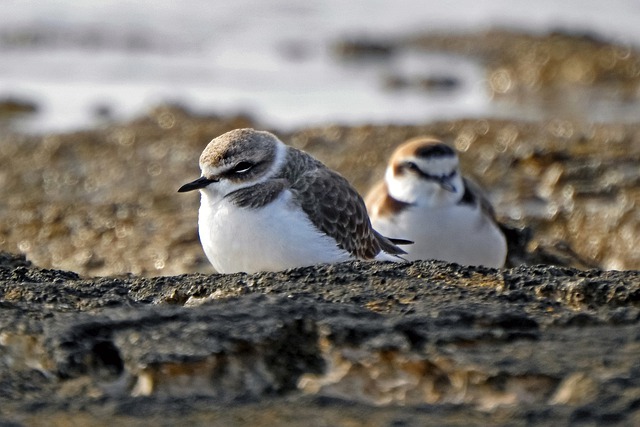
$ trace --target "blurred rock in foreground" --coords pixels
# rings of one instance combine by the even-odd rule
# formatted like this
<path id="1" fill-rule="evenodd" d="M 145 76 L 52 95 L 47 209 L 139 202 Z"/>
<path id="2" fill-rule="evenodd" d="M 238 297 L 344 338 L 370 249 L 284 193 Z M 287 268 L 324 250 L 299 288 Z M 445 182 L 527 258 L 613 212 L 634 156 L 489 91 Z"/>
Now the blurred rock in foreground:
<path id="1" fill-rule="evenodd" d="M 501 271 L 434 262 L 398 264 L 357 262 L 251 275 L 191 275 L 151 278 L 136 277 L 81 279 L 75 273 L 35 268 L 22 258 L 3 253 L 0 257 L 0 422 L 29 425 L 149 425 L 249 425 L 342 426 L 506 425 L 638 425 L 640 421 L 640 276 L 638 272 L 583 271 L 553 267 L 523 267 Z"/>

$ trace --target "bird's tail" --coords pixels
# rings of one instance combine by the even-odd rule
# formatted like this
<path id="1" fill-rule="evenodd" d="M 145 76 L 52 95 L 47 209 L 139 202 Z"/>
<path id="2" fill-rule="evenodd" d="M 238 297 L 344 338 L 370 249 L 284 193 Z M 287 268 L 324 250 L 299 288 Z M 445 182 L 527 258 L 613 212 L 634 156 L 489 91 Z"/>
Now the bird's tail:
<path id="1" fill-rule="evenodd" d="M 390 241 L 396 245 L 409 245 L 414 244 L 414 241 L 409 240 L 405 239 L 397 238 L 391 238 L 387 237 L 386 239 Z"/>
<path id="2" fill-rule="evenodd" d="M 382 235 L 374 230 L 374 234 L 379 244 L 382 251 L 376 257 L 376 259 L 383 260 L 388 260 L 392 261 L 405 260 L 400 256 L 408 253 L 397 245 L 407 245 L 415 243 L 409 240 L 404 239 L 392 238 L 388 238 Z"/>

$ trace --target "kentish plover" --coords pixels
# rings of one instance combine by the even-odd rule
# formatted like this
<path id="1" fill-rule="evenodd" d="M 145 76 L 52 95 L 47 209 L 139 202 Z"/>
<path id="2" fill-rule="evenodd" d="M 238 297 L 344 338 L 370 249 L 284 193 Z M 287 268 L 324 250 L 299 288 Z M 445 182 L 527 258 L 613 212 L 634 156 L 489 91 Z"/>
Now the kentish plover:
<path id="1" fill-rule="evenodd" d="M 407 141 L 395 150 L 386 169 L 385 178 L 372 189 L 365 199 L 373 227 L 382 234 L 412 240 L 414 244 L 406 247 L 408 254 L 404 257 L 410 260 L 427 259 L 436 259 L 468 265 L 481 265 L 498 268 L 504 265 L 507 252 L 506 239 L 496 222 L 493 209 L 476 185 L 461 175 L 458 156 L 454 149 L 437 139 L 426 137 L 419 137 Z"/>
<path id="2" fill-rule="evenodd" d="M 238 129 L 224 134 L 212 140 L 204 150 L 199 161 L 202 174 L 200 178 L 181 187 L 178 192 L 200 190 L 199 233 L 204 252 L 215 269 L 221 273 L 271 271 L 323 263 L 332 263 L 355 259 L 401 260 L 400 255 L 405 254 L 392 240 L 384 237 L 372 228 L 363 200 L 346 179 L 306 153 L 286 145 L 271 133 L 249 129 Z"/>

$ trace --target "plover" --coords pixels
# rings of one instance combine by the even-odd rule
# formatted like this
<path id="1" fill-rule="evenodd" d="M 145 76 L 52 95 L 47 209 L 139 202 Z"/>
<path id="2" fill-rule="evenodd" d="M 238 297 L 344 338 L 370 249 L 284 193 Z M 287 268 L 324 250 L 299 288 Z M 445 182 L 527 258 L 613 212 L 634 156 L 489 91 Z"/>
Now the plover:
<path id="1" fill-rule="evenodd" d="M 468 265 L 481 265 L 498 268 L 504 265 L 507 252 L 506 240 L 496 221 L 492 207 L 476 185 L 461 175 L 458 156 L 454 149 L 437 139 L 428 137 L 419 137 L 407 141 L 395 150 L 386 169 L 385 178 L 374 187 L 365 199 L 373 226 L 382 234 L 411 240 L 415 243 L 407 248 L 407 260 L 436 259 Z"/>
<path id="2" fill-rule="evenodd" d="M 323 263 L 332 263 L 355 259 L 401 260 L 400 255 L 406 253 L 394 243 L 407 243 L 383 237 L 372 228 L 363 199 L 346 179 L 306 153 L 286 145 L 271 133 L 249 129 L 236 129 L 213 139 L 204 150 L 199 160 L 202 177 L 180 187 L 179 192 L 200 190 L 201 196 L 198 225 L 200 238 L 205 254 L 215 269 L 221 273 L 271 271 Z"/>

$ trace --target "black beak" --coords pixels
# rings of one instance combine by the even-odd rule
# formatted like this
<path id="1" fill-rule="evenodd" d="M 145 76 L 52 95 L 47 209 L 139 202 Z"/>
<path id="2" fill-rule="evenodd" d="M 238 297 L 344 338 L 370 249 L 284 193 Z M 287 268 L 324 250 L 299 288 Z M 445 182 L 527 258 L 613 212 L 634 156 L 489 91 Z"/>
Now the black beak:
<path id="1" fill-rule="evenodd" d="M 178 192 L 186 192 L 201 189 L 207 186 L 213 182 L 219 181 L 215 179 L 210 179 L 203 176 L 189 183 L 185 184 L 178 189 Z"/>
<path id="2" fill-rule="evenodd" d="M 441 187 L 445 190 L 456 194 L 457 190 L 455 186 L 451 184 L 451 182 L 447 180 L 439 180 L 438 182 Z"/>

